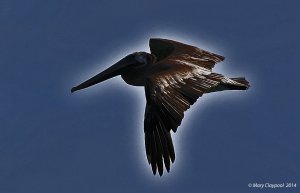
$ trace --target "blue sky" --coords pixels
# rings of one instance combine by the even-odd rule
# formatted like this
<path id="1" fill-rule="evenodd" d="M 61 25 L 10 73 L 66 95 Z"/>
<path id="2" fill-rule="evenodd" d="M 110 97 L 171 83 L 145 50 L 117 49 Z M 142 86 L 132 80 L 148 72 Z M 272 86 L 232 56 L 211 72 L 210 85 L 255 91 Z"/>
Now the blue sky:
<path id="1" fill-rule="evenodd" d="M 299 51 L 299 4 L 295 1 L 205 1 L 103 1 L 61 0 L 46 1 L 30 0 L 26 1 L 14 0 L 3 0 L 0 4 L 0 89 L 0 192 L 15 193 L 51 193 L 62 192 L 67 193 L 126 192 L 204 192 L 208 193 L 257 192 L 261 190 L 248 187 L 248 183 L 284 183 L 291 182 L 300 184 L 299 161 L 300 161 L 299 122 L 300 107 L 299 98 Z M 248 91 L 224 92 L 205 95 L 187 112 L 186 116 L 174 137 L 177 158 L 169 173 L 162 177 L 153 176 L 146 160 L 143 143 L 143 118 L 145 103 L 143 88 L 133 87 L 125 84 L 119 77 L 78 93 L 70 94 L 70 88 L 97 73 L 131 52 L 138 51 L 149 51 L 148 42 L 150 37 L 168 38 L 182 41 L 225 56 L 226 60 L 216 66 L 215 71 L 231 77 L 245 76 L 251 82 L 251 87 Z M 299 188 L 293 189 L 279 189 L 280 192 L 296 192 Z"/>

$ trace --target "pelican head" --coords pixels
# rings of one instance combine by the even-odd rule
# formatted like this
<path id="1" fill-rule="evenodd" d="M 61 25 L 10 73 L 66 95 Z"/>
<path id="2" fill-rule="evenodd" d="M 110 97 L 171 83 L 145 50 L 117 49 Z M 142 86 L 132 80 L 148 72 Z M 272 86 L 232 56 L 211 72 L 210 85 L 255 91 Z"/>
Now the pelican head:
<path id="1" fill-rule="evenodd" d="M 84 82 L 72 88 L 71 91 L 72 92 L 86 88 L 99 83 L 116 76 L 126 74 L 127 72 L 131 72 L 135 70 L 136 69 L 140 69 L 151 63 L 153 63 L 154 57 L 154 56 L 148 53 L 144 52 L 135 52 L 133 53 L 128 55 L 110 67 Z"/>

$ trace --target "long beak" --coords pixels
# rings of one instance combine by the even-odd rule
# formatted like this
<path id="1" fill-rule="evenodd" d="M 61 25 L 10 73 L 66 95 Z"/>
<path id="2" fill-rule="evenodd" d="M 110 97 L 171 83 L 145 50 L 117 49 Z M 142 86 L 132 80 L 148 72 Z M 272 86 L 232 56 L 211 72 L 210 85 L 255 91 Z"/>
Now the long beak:
<path id="1" fill-rule="evenodd" d="M 110 67 L 103 71 L 93 77 L 82 83 L 77 86 L 73 87 L 71 90 L 72 93 L 78 90 L 80 90 L 91 86 L 104 81 L 113 77 L 120 75 L 126 71 L 128 66 L 132 65 L 135 62 L 128 56 L 124 58 Z"/>

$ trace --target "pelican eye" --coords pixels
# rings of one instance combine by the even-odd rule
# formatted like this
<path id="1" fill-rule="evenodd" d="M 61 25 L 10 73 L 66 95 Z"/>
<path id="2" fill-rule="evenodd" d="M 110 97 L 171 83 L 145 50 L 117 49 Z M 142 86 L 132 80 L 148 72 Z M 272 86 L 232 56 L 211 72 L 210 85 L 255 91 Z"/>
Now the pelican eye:
<path id="1" fill-rule="evenodd" d="M 145 56 L 140 54 L 139 54 L 135 56 L 135 60 L 139 62 L 140 63 L 147 64 L 147 60 Z"/>

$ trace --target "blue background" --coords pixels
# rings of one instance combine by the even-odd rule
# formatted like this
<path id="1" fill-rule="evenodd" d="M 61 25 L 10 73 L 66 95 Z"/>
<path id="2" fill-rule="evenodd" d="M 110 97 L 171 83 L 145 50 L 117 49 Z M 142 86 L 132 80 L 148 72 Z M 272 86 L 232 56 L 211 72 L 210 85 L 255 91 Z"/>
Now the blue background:
<path id="1" fill-rule="evenodd" d="M 257 192 L 299 192 L 299 187 L 290 189 L 264 190 L 248 187 L 248 183 L 274 183 L 293 182 L 300 186 L 300 146 L 299 97 L 300 49 L 299 4 L 294 1 L 216 1 L 161 1 L 63 0 L 41 1 L 1 0 L 0 7 L 0 193 L 41 193 L 152 192 L 204 192 L 208 193 Z M 177 133 L 173 134 L 177 156 L 170 173 L 162 177 L 153 176 L 145 158 L 143 139 L 143 116 L 145 104 L 143 88 L 127 86 L 119 77 L 80 92 L 71 94 L 70 88 L 92 76 L 131 52 L 138 51 L 149 51 L 148 42 L 150 37 L 170 38 L 188 43 L 225 56 L 226 60 L 216 66 L 215 71 L 226 74 L 230 77 L 245 76 L 251 83 L 251 88 L 247 91 L 228 91 L 203 96 L 187 113 L 183 122 Z"/>

